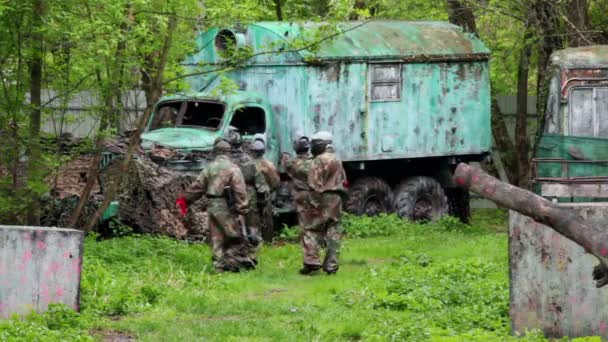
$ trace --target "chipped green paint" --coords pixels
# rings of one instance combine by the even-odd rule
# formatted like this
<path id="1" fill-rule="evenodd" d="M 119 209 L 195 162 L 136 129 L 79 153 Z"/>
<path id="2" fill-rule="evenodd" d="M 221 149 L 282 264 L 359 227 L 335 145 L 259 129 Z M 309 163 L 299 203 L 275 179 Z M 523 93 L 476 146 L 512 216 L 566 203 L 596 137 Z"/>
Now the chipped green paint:
<path id="1" fill-rule="evenodd" d="M 447 23 L 432 22 L 373 21 L 364 23 L 352 22 L 338 24 L 337 29 L 343 32 L 333 39 L 325 41 L 315 51 L 277 52 L 286 47 L 289 40 L 301 38 L 318 25 L 280 22 L 262 22 L 230 30 L 238 43 L 251 46 L 255 55 L 244 67 L 226 72 L 226 76 L 235 81 L 243 91 L 218 100 L 226 102 L 243 102 L 237 98 L 245 94 L 268 101 L 275 130 L 267 127 L 267 134 L 277 139 L 278 149 L 274 152 L 291 151 L 291 142 L 295 134 L 310 134 L 319 130 L 328 130 L 334 134 L 340 156 L 345 162 L 455 156 L 481 156 L 490 151 L 490 90 L 488 62 L 489 50 L 476 38 Z M 214 41 L 223 30 L 213 29 L 197 38 L 198 52 L 188 59 L 188 64 L 209 67 L 223 61 Z M 390 65 L 396 68 L 393 76 L 400 78 L 392 83 L 394 99 L 376 101 L 372 98 L 374 91 L 373 79 L 374 67 Z M 182 99 L 190 97 L 205 98 L 221 83 L 215 75 L 194 76 L 189 80 L 193 88 L 203 92 L 177 97 Z M 191 146 L 192 134 L 184 130 L 185 142 L 175 137 L 176 131 L 170 129 L 165 136 L 154 137 L 153 131 L 145 134 L 144 138 L 159 141 L 171 141 L 170 146 Z M 201 145 L 212 141 L 201 134 Z M 218 136 L 220 131 L 204 135 Z M 276 52 L 262 53 L 270 48 Z M 163 101 L 176 98 L 167 96 Z"/>
<path id="2" fill-rule="evenodd" d="M 476 56 L 480 58 L 488 58 L 489 51 L 480 41 L 471 35 L 465 34 L 457 27 L 447 23 L 435 22 L 371 21 L 369 22 L 345 22 L 337 25 L 337 29 L 340 33 L 336 38 L 329 41 L 322 42 L 316 51 L 304 50 L 300 52 L 301 56 L 323 61 L 334 60 L 356 60 L 393 59 L 400 60 L 413 57 L 418 58 L 439 58 L 460 59 Z M 318 24 L 303 24 L 279 22 L 262 22 L 251 26 L 265 30 L 286 41 L 300 37 L 308 30 L 318 28 Z M 265 47 L 262 45 L 256 45 L 257 50 Z M 262 39 L 257 41 L 266 42 Z"/>
<path id="3" fill-rule="evenodd" d="M 570 69 L 591 68 L 608 68 L 608 45 L 592 45 L 594 46 L 589 46 L 574 48 L 569 48 L 558 51 L 553 54 L 551 58 L 551 63 L 562 68 Z"/>

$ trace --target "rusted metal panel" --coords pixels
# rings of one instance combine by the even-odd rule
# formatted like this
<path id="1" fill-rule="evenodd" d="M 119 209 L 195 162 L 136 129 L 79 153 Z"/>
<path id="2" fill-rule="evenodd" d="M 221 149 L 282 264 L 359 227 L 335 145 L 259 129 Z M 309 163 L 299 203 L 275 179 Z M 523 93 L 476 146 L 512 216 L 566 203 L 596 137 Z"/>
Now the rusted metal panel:
<path id="1" fill-rule="evenodd" d="M 563 49 L 552 54 L 551 60 L 552 64 L 565 68 L 608 68 L 608 45 L 595 45 L 593 46 L 589 46 Z"/>
<path id="2" fill-rule="evenodd" d="M 548 337 L 559 337 L 563 336 L 576 337 L 598 335 L 608 339 L 608 289 L 595 287 L 591 274 L 594 266 L 597 262 L 596 258 L 584 252 L 583 248 L 559 234 L 554 230 L 514 211 L 510 211 L 509 224 L 510 278 L 510 311 L 513 333 L 523 333 L 528 329 L 542 329 Z M 583 219 L 605 222 L 608 220 L 608 203 L 559 204 L 576 210 Z"/>
<path id="3" fill-rule="evenodd" d="M 38 312 L 45 311 L 50 303 L 62 303 L 76 310 L 79 308 L 79 301 L 84 233 L 78 230 L 35 227 L 0 226 L 0 318 L 7 318 L 14 314 L 26 314 L 33 310 Z"/>
<path id="4" fill-rule="evenodd" d="M 469 60 L 487 60 L 489 56 L 489 51 L 480 40 L 470 34 L 464 32 L 457 26 L 442 22 L 426 22 L 388 21 L 377 20 L 365 22 L 344 22 L 337 24 L 336 29 L 340 33 L 335 35 L 334 39 L 325 40 L 313 49 L 298 51 L 302 58 L 320 61 L 391 59 L 412 62 L 419 62 Z M 262 51 L 267 48 L 269 42 L 279 40 L 287 41 L 311 37 L 311 33 L 321 25 L 317 23 L 262 22 L 251 25 L 248 34 L 249 41 L 255 40 L 256 50 Z"/>
<path id="5" fill-rule="evenodd" d="M 383 72 L 378 82 L 373 78 L 376 64 L 358 63 L 334 63 L 321 66 L 261 67 L 251 67 L 231 72 L 230 77 L 247 90 L 256 91 L 270 100 L 276 119 L 277 132 L 281 151 L 290 151 L 292 138 L 298 132 L 309 134 L 319 130 L 328 130 L 334 134 L 341 158 L 346 161 L 410 158 L 483 153 L 490 150 L 490 90 L 487 64 L 483 62 L 464 63 L 394 64 L 399 68 Z M 385 99 L 374 99 L 373 89 L 376 84 L 385 85 L 399 90 L 398 97 L 391 93 Z M 400 70 L 400 78 L 396 84 L 394 70 Z"/>

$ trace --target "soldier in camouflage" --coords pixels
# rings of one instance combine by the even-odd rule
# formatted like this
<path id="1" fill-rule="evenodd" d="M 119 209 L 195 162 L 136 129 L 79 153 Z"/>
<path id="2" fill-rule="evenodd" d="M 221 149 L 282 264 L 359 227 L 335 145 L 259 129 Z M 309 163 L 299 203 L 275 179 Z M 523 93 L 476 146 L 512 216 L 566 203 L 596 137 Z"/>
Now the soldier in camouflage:
<path id="1" fill-rule="evenodd" d="M 304 268 L 299 272 L 306 274 L 318 269 L 320 265 L 317 252 L 317 258 L 307 258 L 311 237 L 315 233 L 312 231 L 315 217 L 320 215 L 320 208 L 314 208 L 311 204 L 311 195 L 310 188 L 308 184 L 308 177 L 312 161 L 310 153 L 310 140 L 305 136 L 299 136 L 294 141 L 293 147 L 296 153 L 296 159 L 289 159 L 288 155 L 283 155 L 282 160 L 286 172 L 292 181 L 292 192 L 299 225 L 301 231 L 300 236 L 300 240 L 304 253 Z"/>
<path id="2" fill-rule="evenodd" d="M 249 154 L 245 153 L 242 147 L 243 142 L 240 134 L 236 128 L 231 126 L 228 131 L 227 135 L 227 139 L 230 143 L 231 147 L 230 159 L 239 166 L 244 177 L 247 189 L 250 210 L 245 217 L 246 225 L 248 227 L 250 235 L 256 237 L 256 241 L 249 244 L 247 249 L 249 257 L 257 264 L 257 253 L 261 247 L 260 229 L 262 224 L 259 211 L 253 209 L 264 205 L 269 199 L 269 195 L 270 189 L 262 173 L 257 170 L 254 160 Z"/>
<path id="3" fill-rule="evenodd" d="M 278 171 L 274 164 L 270 161 L 264 158 L 264 156 L 266 149 L 266 144 L 264 136 L 261 134 L 254 135 L 252 143 L 250 147 L 257 169 L 263 174 L 271 192 L 275 191 L 280 184 L 280 179 Z"/>
<path id="4" fill-rule="evenodd" d="M 207 210 L 209 214 L 209 222 L 213 255 L 212 258 L 214 267 L 217 272 L 230 271 L 237 272 L 242 268 L 254 268 L 255 264 L 243 250 L 246 243 L 246 238 L 242 233 L 237 216 L 249 214 L 249 202 L 244 178 L 239 167 L 228 158 L 231 147 L 228 141 L 223 138 L 218 138 L 214 143 L 214 158 L 185 192 L 176 202 L 184 215 L 187 211 L 187 205 L 196 201 L 204 195 L 208 200 Z M 234 203 L 232 208 L 228 205 L 227 191 L 232 191 Z"/>
<path id="5" fill-rule="evenodd" d="M 264 154 L 266 150 L 265 136 L 261 134 L 256 134 L 253 138 L 250 148 L 251 153 L 254 159 L 257 171 L 261 173 L 264 177 L 266 182 L 269 187 L 270 195 L 270 200 L 260 204 L 258 207 L 259 213 L 262 223 L 262 234 L 265 240 L 268 241 L 272 239 L 273 233 L 273 223 L 274 219 L 273 212 L 273 203 L 275 192 L 280 184 L 280 177 L 276 167 L 272 162 L 264 158 Z"/>
<path id="6" fill-rule="evenodd" d="M 342 235 L 341 219 L 342 203 L 342 197 L 346 192 L 344 187 L 346 176 L 341 161 L 336 158 L 331 145 L 333 136 L 328 132 L 318 132 L 313 135 L 311 141 L 311 150 L 314 157 L 311 163 L 307 182 L 310 189 L 310 205 L 319 213 L 312 217 L 311 224 L 303 229 L 302 244 L 304 252 L 304 265 L 299 273 L 308 274 L 322 267 L 327 274 L 335 274 L 339 268 L 338 259 Z M 319 253 L 322 246 L 326 247 L 325 259 L 321 265 Z"/>

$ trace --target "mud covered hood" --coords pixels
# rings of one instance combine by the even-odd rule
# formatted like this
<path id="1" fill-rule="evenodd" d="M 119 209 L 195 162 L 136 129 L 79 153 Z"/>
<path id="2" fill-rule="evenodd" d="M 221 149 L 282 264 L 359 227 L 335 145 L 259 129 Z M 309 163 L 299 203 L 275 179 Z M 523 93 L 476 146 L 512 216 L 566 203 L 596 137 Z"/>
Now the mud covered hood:
<path id="1" fill-rule="evenodd" d="M 141 144 L 144 150 L 149 150 L 154 143 L 167 147 L 180 150 L 207 150 L 212 148 L 213 142 L 219 134 L 218 132 L 212 132 L 201 129 L 191 128 L 164 128 L 143 133 L 141 137 Z"/>

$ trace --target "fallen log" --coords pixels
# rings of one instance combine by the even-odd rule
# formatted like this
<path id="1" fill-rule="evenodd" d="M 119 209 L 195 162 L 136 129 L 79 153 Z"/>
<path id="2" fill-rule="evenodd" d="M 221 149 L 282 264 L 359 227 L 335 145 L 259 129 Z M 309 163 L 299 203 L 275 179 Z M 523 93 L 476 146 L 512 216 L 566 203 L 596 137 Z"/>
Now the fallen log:
<path id="1" fill-rule="evenodd" d="M 531 192 L 501 181 L 489 175 L 480 169 L 461 162 L 456 169 L 453 178 L 457 184 L 470 190 L 487 199 L 491 200 L 500 206 L 513 210 L 530 217 L 537 222 L 552 228 L 560 234 L 579 245 L 588 253 L 593 255 L 599 260 L 599 264 L 594 269 L 592 275 L 598 288 L 608 284 L 608 232 L 604 227 L 607 222 L 593 222 L 585 221 L 572 210 L 561 207 Z"/>

